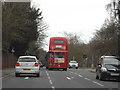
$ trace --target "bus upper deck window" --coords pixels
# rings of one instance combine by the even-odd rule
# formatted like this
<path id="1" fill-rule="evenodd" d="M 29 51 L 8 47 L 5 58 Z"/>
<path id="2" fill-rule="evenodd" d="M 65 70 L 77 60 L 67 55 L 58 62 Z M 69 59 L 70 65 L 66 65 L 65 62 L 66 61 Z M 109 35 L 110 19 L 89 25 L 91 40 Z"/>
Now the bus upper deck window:
<path id="1" fill-rule="evenodd" d="M 65 42 L 62 40 L 54 40 L 54 43 L 57 44 L 63 44 Z"/>

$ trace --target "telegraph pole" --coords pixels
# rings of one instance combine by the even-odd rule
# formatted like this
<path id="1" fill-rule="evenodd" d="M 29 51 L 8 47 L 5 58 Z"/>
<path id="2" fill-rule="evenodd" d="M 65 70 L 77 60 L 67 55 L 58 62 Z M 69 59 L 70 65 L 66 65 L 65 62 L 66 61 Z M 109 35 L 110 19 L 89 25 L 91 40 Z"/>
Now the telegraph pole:
<path id="1" fill-rule="evenodd" d="M 116 2 L 114 1 L 116 0 L 114 0 L 113 5 L 115 12 L 116 16 L 117 14 L 117 20 L 118 18 L 117 23 L 117 56 L 119 56 L 120 58 L 120 0 L 119 0 Z"/>
<path id="2" fill-rule="evenodd" d="M 120 0 L 118 2 L 118 20 L 119 18 L 118 23 L 119 21 L 118 28 L 118 55 L 120 58 Z"/>

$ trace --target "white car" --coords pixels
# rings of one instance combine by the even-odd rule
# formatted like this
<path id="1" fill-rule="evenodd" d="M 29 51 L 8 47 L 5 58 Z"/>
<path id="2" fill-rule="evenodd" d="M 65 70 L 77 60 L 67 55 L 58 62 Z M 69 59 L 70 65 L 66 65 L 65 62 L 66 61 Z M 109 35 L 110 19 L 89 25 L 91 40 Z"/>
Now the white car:
<path id="1" fill-rule="evenodd" d="M 18 59 L 18 60 L 15 66 L 15 76 L 17 77 L 21 75 L 19 74 L 36 74 L 37 77 L 39 77 L 40 70 L 40 66 L 38 61 L 36 57 L 37 56 L 20 56 Z"/>
<path id="2" fill-rule="evenodd" d="M 77 61 L 70 61 L 69 64 L 69 68 L 74 68 L 78 69 L 78 65 Z"/>

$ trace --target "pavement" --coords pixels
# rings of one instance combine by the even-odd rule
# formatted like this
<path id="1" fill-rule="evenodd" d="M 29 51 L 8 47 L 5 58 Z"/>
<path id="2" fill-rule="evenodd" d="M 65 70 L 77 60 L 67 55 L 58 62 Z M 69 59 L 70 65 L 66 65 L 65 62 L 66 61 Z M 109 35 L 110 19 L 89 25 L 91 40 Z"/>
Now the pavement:
<path id="1" fill-rule="evenodd" d="M 96 69 L 91 69 L 93 68 L 87 70 L 91 72 L 94 73 L 96 72 Z"/>
<path id="2" fill-rule="evenodd" d="M 15 69 L 13 68 L 6 68 L 8 69 L 4 69 L 0 70 L 0 78 L 11 74 L 12 72 L 13 74 Z"/>

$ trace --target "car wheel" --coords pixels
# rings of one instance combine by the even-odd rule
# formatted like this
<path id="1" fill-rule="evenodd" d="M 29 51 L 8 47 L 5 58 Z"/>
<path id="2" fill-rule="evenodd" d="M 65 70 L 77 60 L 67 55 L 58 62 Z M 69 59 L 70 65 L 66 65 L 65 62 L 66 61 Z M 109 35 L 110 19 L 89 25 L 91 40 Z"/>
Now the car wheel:
<path id="1" fill-rule="evenodd" d="M 120 78 L 118 78 L 117 81 L 120 82 Z"/>
<path id="2" fill-rule="evenodd" d="M 38 73 L 35 75 L 38 77 L 41 75 Z"/>
<path id="3" fill-rule="evenodd" d="M 78 69 L 78 67 L 75 68 Z"/>
<path id="4" fill-rule="evenodd" d="M 45 68 L 48 69 L 48 67 Z"/>
<path id="5" fill-rule="evenodd" d="M 66 69 L 62 69 L 65 71 L 67 71 L 67 68 L 64 68 Z"/>
<path id="6" fill-rule="evenodd" d="M 99 77 L 100 76 L 96 75 L 96 79 L 99 79 Z"/>
<path id="7" fill-rule="evenodd" d="M 100 72 L 99 79 L 99 80 L 103 81 L 104 80 L 102 74 Z"/>
<path id="8" fill-rule="evenodd" d="M 18 77 L 21 75 L 19 73 L 15 73 L 15 76 Z"/>

